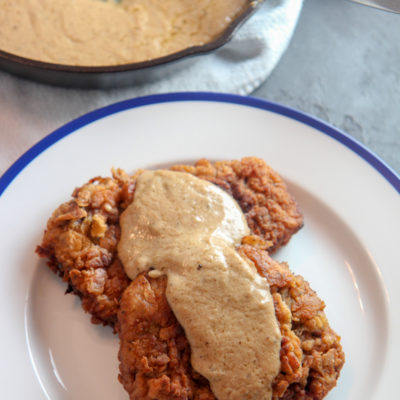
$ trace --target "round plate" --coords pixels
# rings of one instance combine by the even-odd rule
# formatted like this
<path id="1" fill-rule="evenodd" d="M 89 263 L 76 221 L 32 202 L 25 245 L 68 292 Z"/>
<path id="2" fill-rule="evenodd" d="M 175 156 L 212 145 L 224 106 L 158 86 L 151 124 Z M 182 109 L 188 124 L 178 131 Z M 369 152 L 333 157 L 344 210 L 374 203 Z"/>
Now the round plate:
<path id="1" fill-rule="evenodd" d="M 68 199 L 74 188 L 96 175 L 109 175 L 113 166 L 132 171 L 138 168 L 160 168 L 176 163 L 188 163 L 204 157 L 214 160 L 257 156 L 263 158 L 283 176 L 304 213 L 305 226 L 286 246 L 274 255 L 275 259 L 288 261 L 292 270 L 304 276 L 327 305 L 326 312 L 332 327 L 341 335 L 347 359 L 337 386 L 328 396 L 329 400 L 384 399 L 397 398 L 397 361 L 400 356 L 400 317 L 396 307 L 400 302 L 399 287 L 400 275 L 397 257 L 398 237 L 400 179 L 384 163 L 353 139 L 318 120 L 293 110 L 255 98 L 206 93 L 177 93 L 129 100 L 103 108 L 78 118 L 49 135 L 23 155 L 0 179 L 0 249 L 2 256 L 2 278 L 0 282 L 0 316 L 4 326 L 1 332 L 2 354 L 0 365 L 3 372 L 2 393 L 6 398 L 29 399 L 128 399 L 118 380 L 118 339 L 109 328 L 91 325 L 76 296 L 64 295 L 66 287 L 34 253 L 35 246 L 40 243 L 47 219 L 57 206 Z"/>

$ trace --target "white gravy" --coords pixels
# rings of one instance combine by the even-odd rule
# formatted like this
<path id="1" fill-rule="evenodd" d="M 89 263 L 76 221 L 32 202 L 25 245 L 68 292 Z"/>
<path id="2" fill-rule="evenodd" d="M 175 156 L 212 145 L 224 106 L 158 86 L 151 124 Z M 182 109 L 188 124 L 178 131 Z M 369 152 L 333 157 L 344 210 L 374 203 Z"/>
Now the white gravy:
<path id="1" fill-rule="evenodd" d="M 280 346 L 281 336 L 268 284 L 257 272 L 255 266 L 247 262 L 236 252 L 235 247 L 249 231 L 244 215 L 235 200 L 217 186 L 186 173 L 159 170 L 143 172 L 138 178 L 133 203 L 122 213 L 120 221 L 122 232 L 118 249 L 120 258 L 129 277 L 133 279 L 141 272 L 153 268 L 149 275 L 155 278 L 161 274 L 168 275 L 166 296 L 171 307 L 184 330 L 191 346 L 192 355 L 191 362 L 194 369 L 209 380 L 212 391 L 219 400 L 266 400 L 271 398 L 272 390 L 271 385 L 280 368 Z"/>
<path id="2" fill-rule="evenodd" d="M 88 66 L 104 66 L 130 63 L 148 60 L 167 55 L 192 46 L 201 45 L 211 41 L 226 29 L 230 22 L 248 6 L 249 0 L 123 0 L 118 1 L 112 0 L 0 0 L 0 50 L 36 60 L 69 65 Z"/>

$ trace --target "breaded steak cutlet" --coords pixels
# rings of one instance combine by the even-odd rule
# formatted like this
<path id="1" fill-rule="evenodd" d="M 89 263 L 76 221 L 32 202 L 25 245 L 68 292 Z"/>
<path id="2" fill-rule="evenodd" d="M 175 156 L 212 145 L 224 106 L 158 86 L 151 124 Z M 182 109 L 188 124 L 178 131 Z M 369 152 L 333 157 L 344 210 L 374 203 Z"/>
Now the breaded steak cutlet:
<path id="1" fill-rule="evenodd" d="M 48 222 L 42 243 L 37 249 L 39 255 L 48 259 L 48 265 L 68 283 L 68 290 L 81 297 L 83 309 L 92 315 L 92 322 L 113 326 L 120 336 L 120 381 L 133 400 L 215 400 L 207 380 L 192 369 L 190 362 L 190 346 L 181 327 L 168 304 L 165 294 L 167 281 L 165 276 L 154 279 L 143 273 L 130 282 L 117 255 L 117 247 L 120 237 L 119 217 L 133 200 L 137 175 L 130 176 L 118 169 L 111 178 L 95 178 L 73 192 L 72 200 L 57 209 Z M 231 194 L 237 201 L 245 215 L 251 232 L 237 249 L 241 255 L 256 267 L 260 275 L 266 278 L 269 283 L 282 336 L 280 356 L 281 368 L 273 383 L 273 400 L 320 400 L 335 386 L 344 361 L 339 336 L 330 328 L 324 313 L 324 304 L 303 278 L 293 275 L 285 264 L 276 262 L 267 255 L 287 243 L 292 235 L 302 227 L 303 220 L 295 202 L 279 175 L 261 160 L 254 158 L 246 158 L 240 161 L 227 161 L 212 163 L 202 159 L 193 166 L 178 165 L 171 169 L 187 172 L 214 183 Z"/>
<path id="2" fill-rule="evenodd" d="M 49 220 L 41 245 L 37 247 L 37 253 L 41 256 L 47 258 L 49 267 L 61 276 L 68 285 L 68 291 L 80 296 L 84 310 L 92 315 L 92 322 L 115 326 L 120 298 L 130 282 L 117 255 L 117 246 L 120 236 L 119 216 L 132 201 L 134 196 L 136 175 L 130 176 L 121 170 L 116 170 L 110 178 L 95 178 L 74 191 L 70 201 L 61 205 L 53 214 Z M 253 235 L 251 242 L 259 247 L 272 252 L 288 242 L 291 236 L 303 226 L 303 219 L 295 201 L 288 192 L 285 184 L 278 174 L 263 161 L 252 156 L 238 161 L 224 161 L 213 163 L 206 160 L 200 160 L 193 166 L 178 165 L 171 169 L 190 173 L 214 183 L 231 194 L 237 201 L 244 213 Z"/>
<path id="3" fill-rule="evenodd" d="M 168 304 L 165 294 L 167 281 L 167 276 L 153 279 L 143 272 L 128 287 L 122 296 L 118 318 L 117 330 L 120 337 L 120 381 L 128 392 L 131 400 L 216 400 L 210 388 L 208 381 L 193 370 L 190 363 L 190 346 L 181 327 Z M 334 387 L 344 362 L 344 358 L 339 337 L 330 327 L 324 313 L 324 304 L 303 278 L 292 274 L 286 264 L 280 264 L 271 259 L 266 252 L 249 245 L 242 245 L 237 249 L 243 257 L 255 265 L 260 275 L 266 278 L 269 284 L 274 303 L 275 311 L 282 335 L 280 356 L 281 366 L 280 372 L 273 382 L 273 399 L 320 400 Z"/>

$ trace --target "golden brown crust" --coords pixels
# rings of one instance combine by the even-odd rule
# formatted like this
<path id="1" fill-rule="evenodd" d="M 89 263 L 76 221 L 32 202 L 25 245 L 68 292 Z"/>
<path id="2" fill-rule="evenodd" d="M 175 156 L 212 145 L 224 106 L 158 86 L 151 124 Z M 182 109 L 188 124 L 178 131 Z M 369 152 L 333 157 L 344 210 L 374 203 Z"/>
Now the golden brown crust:
<path id="1" fill-rule="evenodd" d="M 130 281 L 125 272 L 116 254 L 116 247 L 120 236 L 119 217 L 121 211 L 131 202 L 134 190 L 134 180 L 121 171 L 116 171 L 114 178 L 94 178 L 73 193 L 73 200 L 63 204 L 55 211 L 49 220 L 41 245 L 37 247 L 37 253 L 41 256 L 47 258 L 49 267 L 63 278 L 69 285 L 68 292 L 72 292 L 80 296 L 84 310 L 92 315 L 92 322 L 106 324 L 114 326 L 121 296 Z"/>
<path id="2" fill-rule="evenodd" d="M 240 253 L 255 265 L 260 275 L 265 277 L 269 283 L 274 302 L 276 314 L 280 325 L 282 337 L 281 354 L 281 370 L 274 383 L 274 394 L 273 399 L 293 399 L 318 400 L 324 398 L 329 391 L 335 386 L 345 359 L 340 342 L 340 338 L 330 327 L 324 312 L 325 304 L 309 286 L 308 282 L 298 275 L 293 275 L 286 264 L 274 261 L 266 252 L 244 244 L 240 249 Z"/>
<path id="3" fill-rule="evenodd" d="M 165 296 L 166 284 L 166 276 L 154 280 L 145 274 L 140 274 L 129 286 L 123 295 L 118 316 L 117 330 L 120 336 L 120 380 L 130 395 L 131 400 L 187 400 L 194 399 L 215 400 L 207 381 L 194 372 L 190 364 L 190 347 L 183 330 L 170 309 Z M 293 275 L 284 263 L 280 264 L 271 259 L 266 252 L 248 245 L 243 245 L 238 249 L 241 255 L 256 265 L 259 273 L 267 279 L 273 296 L 276 315 L 280 326 L 282 337 L 280 358 L 282 368 L 273 383 L 273 399 L 319 400 L 323 398 L 335 385 L 344 361 L 344 355 L 341 348 L 339 336 L 330 328 L 324 313 L 324 304 L 310 288 L 303 278 Z"/>
<path id="4" fill-rule="evenodd" d="M 115 170 L 110 178 L 94 178 L 73 192 L 72 200 L 61 205 L 50 218 L 41 244 L 36 250 L 39 255 L 48 259 L 48 265 L 70 285 L 70 290 L 81 297 L 83 309 L 92 315 L 92 322 L 115 325 L 119 300 L 129 281 L 116 254 L 116 247 L 120 237 L 119 216 L 132 200 L 134 195 L 136 176 L 129 176 L 121 170 Z M 250 228 L 258 235 L 254 242 L 259 247 L 272 251 L 285 244 L 296 231 L 301 228 L 303 221 L 295 201 L 288 192 L 282 178 L 263 161 L 256 158 L 245 158 L 240 161 L 227 161 L 212 163 L 206 160 L 200 160 L 193 166 L 176 166 L 171 169 L 185 171 L 215 183 L 233 195 L 245 213 Z"/>
<path id="5" fill-rule="evenodd" d="M 119 313 L 119 328 L 121 348 L 119 354 L 121 374 L 119 378 L 132 399 L 149 399 L 170 400 L 193 399 L 197 388 L 190 364 L 190 348 L 183 331 L 170 308 L 165 297 L 166 277 L 151 280 L 142 273 L 129 286 L 125 291 L 121 301 L 121 307 Z M 201 382 L 200 387 L 207 389 L 207 381 L 199 377 Z M 215 398 L 209 396 L 210 400 Z"/>

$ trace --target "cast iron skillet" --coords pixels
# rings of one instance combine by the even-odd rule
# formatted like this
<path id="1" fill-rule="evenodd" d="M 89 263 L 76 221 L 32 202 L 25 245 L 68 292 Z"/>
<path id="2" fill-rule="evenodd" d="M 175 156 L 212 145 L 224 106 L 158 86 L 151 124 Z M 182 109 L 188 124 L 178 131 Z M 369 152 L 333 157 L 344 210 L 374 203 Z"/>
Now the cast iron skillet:
<path id="1" fill-rule="evenodd" d="M 194 56 L 210 53 L 228 42 L 243 22 L 254 13 L 263 0 L 248 1 L 248 5 L 242 13 L 238 15 L 218 37 L 212 41 L 203 45 L 190 47 L 175 53 L 148 61 L 112 66 L 76 66 L 48 63 L 22 57 L 9 53 L 0 50 L 0 68 L 18 76 L 48 84 L 67 87 L 104 89 L 121 87 L 156 80 L 173 73 L 185 67 L 188 63 L 195 62 Z"/>

